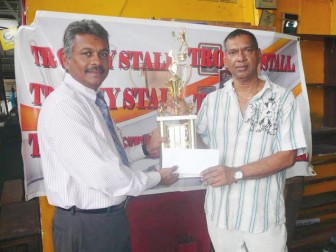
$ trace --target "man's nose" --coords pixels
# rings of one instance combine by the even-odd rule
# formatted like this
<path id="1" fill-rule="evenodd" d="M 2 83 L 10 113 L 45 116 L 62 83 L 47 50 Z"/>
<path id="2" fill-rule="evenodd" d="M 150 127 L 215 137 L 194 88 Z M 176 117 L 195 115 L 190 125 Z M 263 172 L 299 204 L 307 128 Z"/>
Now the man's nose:
<path id="1" fill-rule="evenodd" d="M 245 49 L 239 49 L 238 52 L 237 58 L 240 59 L 245 59 L 246 57 L 244 50 Z"/>
<path id="2" fill-rule="evenodd" d="M 92 55 L 91 59 L 92 63 L 101 64 L 102 59 L 99 54 L 100 53 L 96 53 L 92 54 Z"/>

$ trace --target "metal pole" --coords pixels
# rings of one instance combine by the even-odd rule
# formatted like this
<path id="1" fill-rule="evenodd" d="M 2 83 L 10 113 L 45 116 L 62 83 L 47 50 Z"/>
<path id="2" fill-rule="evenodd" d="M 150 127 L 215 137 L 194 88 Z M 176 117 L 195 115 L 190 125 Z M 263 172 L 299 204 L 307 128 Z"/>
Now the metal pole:
<path id="1" fill-rule="evenodd" d="M 7 101 L 6 96 L 4 84 L 3 78 L 2 63 L 2 57 L 0 57 L 0 101 L 3 100 L 5 101 L 6 115 L 8 115 L 9 114 Z"/>

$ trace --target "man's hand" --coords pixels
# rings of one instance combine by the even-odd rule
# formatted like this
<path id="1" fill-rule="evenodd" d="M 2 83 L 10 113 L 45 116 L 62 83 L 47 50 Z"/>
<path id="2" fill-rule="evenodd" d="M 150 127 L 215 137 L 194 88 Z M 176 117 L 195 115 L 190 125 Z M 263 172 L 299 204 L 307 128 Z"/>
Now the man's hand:
<path id="1" fill-rule="evenodd" d="M 163 105 L 164 110 L 167 114 L 174 115 L 186 115 L 190 114 L 190 108 L 189 106 L 183 99 L 179 98 L 174 98 L 170 96 L 168 96 L 166 101 Z"/>
<path id="2" fill-rule="evenodd" d="M 217 187 L 225 185 L 229 185 L 235 182 L 234 174 L 237 170 L 238 169 L 228 167 L 223 165 L 219 165 L 217 166 L 211 167 L 205 170 L 201 173 L 203 182 L 204 182 L 208 185 L 215 187 Z"/>
<path id="3" fill-rule="evenodd" d="M 159 128 L 155 128 L 151 134 L 151 136 L 149 140 L 146 144 L 146 149 L 151 156 L 153 155 L 157 155 L 160 149 L 162 142 L 165 142 L 166 140 L 166 138 L 160 136 Z"/>
<path id="4" fill-rule="evenodd" d="M 176 166 L 174 166 L 170 168 L 163 168 L 158 171 L 159 172 L 161 176 L 161 180 L 159 184 L 164 185 L 170 185 L 174 183 L 178 180 L 179 174 L 177 173 L 173 173 L 179 168 Z"/>

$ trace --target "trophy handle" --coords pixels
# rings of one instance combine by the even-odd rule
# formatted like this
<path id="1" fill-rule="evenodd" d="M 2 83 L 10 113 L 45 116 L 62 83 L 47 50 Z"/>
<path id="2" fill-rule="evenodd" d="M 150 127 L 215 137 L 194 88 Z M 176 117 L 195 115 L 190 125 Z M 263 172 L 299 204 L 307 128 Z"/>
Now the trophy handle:
<path id="1" fill-rule="evenodd" d="M 186 87 L 190 80 L 192 76 L 192 69 L 190 65 L 184 67 L 187 69 L 187 73 L 186 80 L 184 82 L 185 84 L 183 85 L 183 89 Z M 183 93 L 183 97 L 185 97 L 184 92 Z"/>

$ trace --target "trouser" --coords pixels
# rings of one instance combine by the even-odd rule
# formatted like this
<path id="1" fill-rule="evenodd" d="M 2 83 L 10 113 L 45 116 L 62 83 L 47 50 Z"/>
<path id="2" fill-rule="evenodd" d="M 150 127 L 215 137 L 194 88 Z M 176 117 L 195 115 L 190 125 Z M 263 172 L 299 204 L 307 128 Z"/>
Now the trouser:
<path id="1" fill-rule="evenodd" d="M 274 228 L 262 233 L 251 233 L 235 230 L 228 230 L 216 227 L 208 217 L 207 219 L 208 231 L 214 248 L 216 252 L 288 252 L 286 244 L 287 235 L 285 223 Z"/>
<path id="2" fill-rule="evenodd" d="M 54 251 L 57 252 L 114 252 L 131 252 L 130 231 L 129 224 L 124 207 L 114 208 L 105 212 L 85 212 L 77 211 L 76 208 L 69 210 L 67 210 L 56 207 L 55 214 L 53 220 L 53 237 Z"/>

